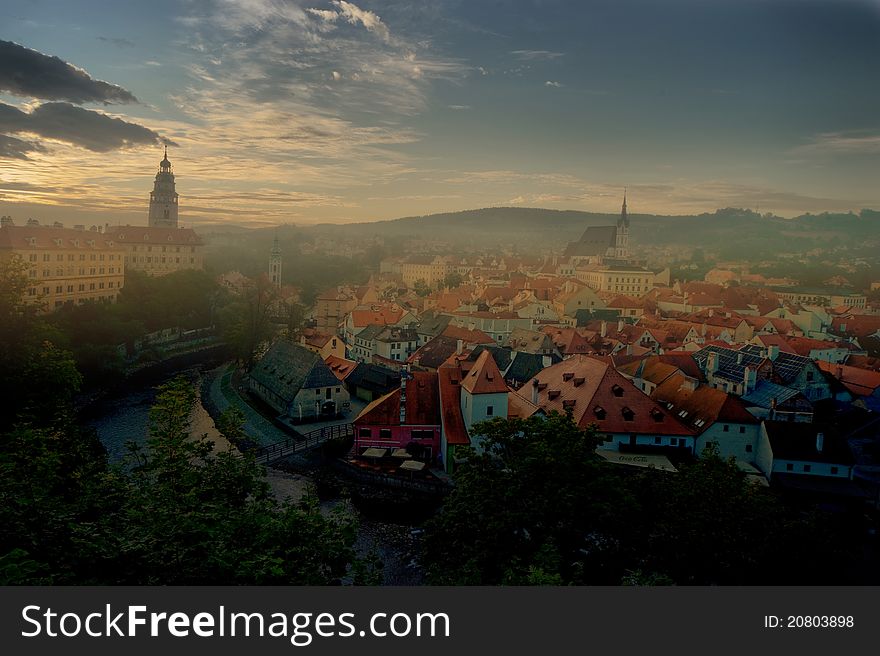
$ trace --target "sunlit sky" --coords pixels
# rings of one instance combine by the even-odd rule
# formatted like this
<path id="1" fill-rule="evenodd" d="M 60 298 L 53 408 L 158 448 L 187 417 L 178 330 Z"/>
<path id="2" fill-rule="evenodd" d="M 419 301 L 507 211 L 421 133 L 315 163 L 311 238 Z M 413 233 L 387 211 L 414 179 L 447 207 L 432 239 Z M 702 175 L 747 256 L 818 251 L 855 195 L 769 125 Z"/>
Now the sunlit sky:
<path id="1" fill-rule="evenodd" d="M 383 0 L 153 0 L 149 2 L 62 0 L 0 1 L 0 213 L 46 221 L 146 223 L 148 195 L 166 140 L 181 195 L 182 224 L 232 223 L 241 225 L 365 221 L 492 206 L 616 211 L 625 185 L 632 213 L 696 213 L 734 205 L 783 215 L 880 207 L 880 2 L 743 0 Z"/>

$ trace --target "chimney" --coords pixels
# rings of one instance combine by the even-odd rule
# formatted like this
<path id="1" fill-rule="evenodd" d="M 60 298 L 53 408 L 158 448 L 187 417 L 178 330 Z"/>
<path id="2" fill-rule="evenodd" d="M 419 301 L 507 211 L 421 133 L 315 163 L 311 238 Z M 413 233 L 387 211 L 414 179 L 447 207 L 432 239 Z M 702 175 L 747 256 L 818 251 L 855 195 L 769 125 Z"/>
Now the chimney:
<path id="1" fill-rule="evenodd" d="M 770 408 L 769 417 L 771 420 L 775 419 L 777 404 L 777 398 L 773 397 L 771 401 L 771 406 Z"/>
<path id="2" fill-rule="evenodd" d="M 816 450 L 818 453 L 822 453 L 824 448 L 824 432 L 818 432 L 816 436 Z"/>
<path id="3" fill-rule="evenodd" d="M 531 401 L 534 405 L 538 405 L 539 401 L 539 382 L 536 377 L 532 382 Z"/>
<path id="4" fill-rule="evenodd" d="M 29 218 L 25 224 L 29 227 L 34 227 L 39 226 L 39 221 L 35 219 L 31 218 Z"/>
<path id="5" fill-rule="evenodd" d="M 604 319 L 602 322 L 601 320 L 600 335 L 602 338 L 606 337 L 607 329 L 607 323 Z"/>
<path id="6" fill-rule="evenodd" d="M 688 390 L 694 392 L 697 388 L 697 381 L 694 379 L 689 377 L 685 377 L 680 388 Z"/>
<path id="7" fill-rule="evenodd" d="M 757 380 L 757 371 L 749 367 L 745 367 L 743 385 L 743 395 L 747 395 L 755 389 Z"/>
<path id="8" fill-rule="evenodd" d="M 714 309 L 710 308 L 708 311 L 708 317 L 711 318 L 714 316 Z"/>
<path id="9" fill-rule="evenodd" d="M 780 349 L 778 345 L 770 345 L 767 350 L 767 357 L 772 361 L 774 361 L 779 357 Z"/>
<path id="10" fill-rule="evenodd" d="M 464 343 L 462 339 L 458 339 L 457 341 L 456 348 L 456 353 L 457 355 L 461 355 L 463 353 Z"/>
<path id="11" fill-rule="evenodd" d="M 707 373 L 714 373 L 718 370 L 719 364 L 719 358 L 716 352 L 713 351 L 708 354 L 706 367 Z"/>

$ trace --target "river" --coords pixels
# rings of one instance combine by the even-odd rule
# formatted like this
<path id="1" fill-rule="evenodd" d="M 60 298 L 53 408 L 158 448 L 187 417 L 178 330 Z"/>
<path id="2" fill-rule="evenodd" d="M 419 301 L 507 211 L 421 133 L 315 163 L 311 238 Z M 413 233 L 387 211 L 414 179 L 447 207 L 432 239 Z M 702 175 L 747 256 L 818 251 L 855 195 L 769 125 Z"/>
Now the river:
<path id="1" fill-rule="evenodd" d="M 155 401 L 158 386 L 179 375 L 186 376 L 199 391 L 205 372 L 201 366 L 195 365 L 173 372 L 165 372 L 152 378 L 144 378 L 135 383 L 127 384 L 93 404 L 86 414 L 86 423 L 94 428 L 108 453 L 110 463 L 124 462 L 130 441 L 143 446 L 147 441 L 149 429 L 149 410 Z M 389 521 L 385 518 L 373 517 L 350 505 L 360 524 L 355 550 L 362 556 L 375 551 L 383 562 L 383 585 L 418 585 L 423 583 L 422 571 L 415 561 L 418 548 L 417 540 L 413 535 L 414 525 Z M 299 500 L 312 486 L 312 480 L 306 475 L 267 468 L 267 478 L 277 499 Z M 193 435 L 205 434 L 215 442 L 215 449 L 226 449 L 229 445 L 218 432 L 211 417 L 199 398 L 190 417 Z M 346 501 L 337 498 L 323 499 L 320 505 L 326 512 Z"/>

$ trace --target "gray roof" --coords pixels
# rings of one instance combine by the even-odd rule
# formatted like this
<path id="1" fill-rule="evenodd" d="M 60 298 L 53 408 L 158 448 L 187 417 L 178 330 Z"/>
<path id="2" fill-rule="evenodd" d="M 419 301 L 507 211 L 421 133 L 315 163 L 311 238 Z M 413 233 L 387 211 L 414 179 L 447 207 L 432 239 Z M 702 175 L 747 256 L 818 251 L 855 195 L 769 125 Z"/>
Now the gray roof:
<path id="1" fill-rule="evenodd" d="M 715 375 L 719 377 L 734 381 L 742 381 L 745 367 L 756 369 L 767 359 L 762 347 L 755 345 L 747 345 L 738 350 L 712 345 L 703 348 L 693 354 L 694 359 L 705 372 L 709 353 L 715 352 L 718 356 L 718 369 Z M 805 367 L 815 366 L 809 358 L 791 353 L 780 352 L 772 364 L 773 373 L 786 383 L 794 381 Z"/>
<path id="2" fill-rule="evenodd" d="M 754 390 L 741 398 L 748 404 L 762 408 L 771 408 L 774 398 L 779 406 L 800 394 L 798 390 L 780 385 L 764 380 L 758 380 Z"/>
<path id="3" fill-rule="evenodd" d="M 385 342 L 418 342 L 418 335 L 415 329 L 409 328 L 403 328 L 391 326 L 385 326 L 383 330 L 375 337 L 376 341 Z"/>
<path id="4" fill-rule="evenodd" d="M 428 311 L 423 314 L 417 330 L 419 334 L 435 337 L 443 332 L 452 320 L 453 316 L 445 314 L 436 314 L 432 311 Z"/>
<path id="5" fill-rule="evenodd" d="M 255 366 L 250 374 L 253 379 L 282 399 L 286 403 L 290 404 L 302 388 L 308 389 L 337 386 L 339 381 L 329 368 L 318 355 L 301 346 L 281 339 L 274 343 L 263 357 Z"/>
<path id="6" fill-rule="evenodd" d="M 370 342 L 374 341 L 383 331 L 387 327 L 382 324 L 369 324 L 361 330 L 356 336 L 356 338 Z"/>
<path id="7" fill-rule="evenodd" d="M 579 241 L 569 243 L 564 254 L 567 256 L 588 256 L 605 255 L 608 249 L 616 245 L 617 230 L 617 226 L 590 226 L 585 231 Z"/>

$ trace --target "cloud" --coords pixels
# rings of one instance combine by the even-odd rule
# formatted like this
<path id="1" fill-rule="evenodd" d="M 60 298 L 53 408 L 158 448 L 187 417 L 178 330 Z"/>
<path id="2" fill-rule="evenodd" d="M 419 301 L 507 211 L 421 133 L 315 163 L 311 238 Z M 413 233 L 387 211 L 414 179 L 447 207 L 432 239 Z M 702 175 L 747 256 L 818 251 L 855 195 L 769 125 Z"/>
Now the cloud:
<path id="1" fill-rule="evenodd" d="M 560 88 L 564 86 L 563 84 L 557 81 L 551 81 L 549 80 L 545 82 L 545 86 L 549 87 Z"/>
<path id="2" fill-rule="evenodd" d="M 45 150 L 38 144 L 13 137 L 4 134 L 0 134 L 0 159 L 17 159 L 28 160 L 27 152 L 39 152 Z"/>
<path id="3" fill-rule="evenodd" d="M 55 56 L 50 56 L 9 41 L 0 41 L 0 91 L 8 92 L 16 96 L 49 100 L 64 100 L 79 104 L 91 102 L 107 104 L 118 103 L 138 103 L 137 98 L 130 92 L 122 87 L 92 78 L 87 72 L 68 63 Z"/>
<path id="4" fill-rule="evenodd" d="M 10 105 L 0 103 L 0 132 L 33 134 L 46 139 L 59 141 L 97 152 L 104 152 L 141 145 L 155 145 L 163 141 L 159 134 L 145 127 L 95 111 L 89 110 L 66 103 L 45 103 L 37 106 L 28 113 Z"/>
<path id="5" fill-rule="evenodd" d="M 513 55 L 519 59 L 525 61 L 539 61 L 552 60 L 564 56 L 564 53 L 544 50 L 514 50 L 509 53 Z"/>
<path id="6" fill-rule="evenodd" d="M 811 153 L 822 154 L 862 154 L 871 155 L 880 154 L 880 135 L 860 132 L 831 132 L 817 135 L 813 137 L 810 143 L 795 148 L 789 151 L 793 154 L 807 154 Z"/>
<path id="7" fill-rule="evenodd" d="M 131 48 L 135 46 L 135 43 L 127 39 L 123 38 L 114 38 L 102 36 L 98 36 L 97 39 L 103 42 L 108 43 L 121 48 Z"/>
<path id="8" fill-rule="evenodd" d="M 305 10 L 325 23 L 335 23 L 342 19 L 352 25 L 362 25 L 366 30 L 375 34 L 388 43 L 391 39 L 390 31 L 378 15 L 368 10 L 362 9 L 356 5 L 345 0 L 333 0 L 332 4 L 336 7 L 337 11 L 311 8 Z"/>

